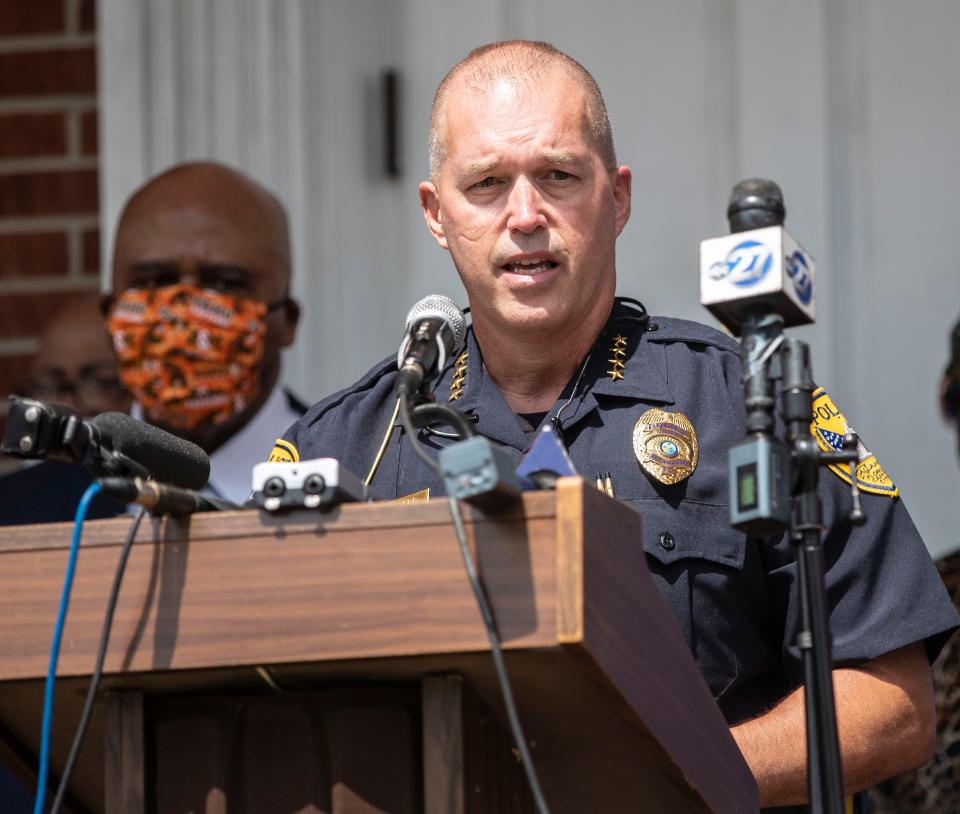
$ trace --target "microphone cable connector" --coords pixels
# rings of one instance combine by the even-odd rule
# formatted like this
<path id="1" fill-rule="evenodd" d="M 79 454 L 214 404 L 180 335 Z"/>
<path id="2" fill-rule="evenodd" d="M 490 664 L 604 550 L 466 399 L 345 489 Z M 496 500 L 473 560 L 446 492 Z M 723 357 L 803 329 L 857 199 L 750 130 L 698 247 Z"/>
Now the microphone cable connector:
<path id="1" fill-rule="evenodd" d="M 179 515 L 198 512 L 219 510 L 228 507 L 220 501 L 212 501 L 198 492 L 173 486 L 142 478 L 106 477 L 98 480 L 104 494 L 126 503 L 133 503 L 144 506 L 154 515 L 172 514 Z"/>

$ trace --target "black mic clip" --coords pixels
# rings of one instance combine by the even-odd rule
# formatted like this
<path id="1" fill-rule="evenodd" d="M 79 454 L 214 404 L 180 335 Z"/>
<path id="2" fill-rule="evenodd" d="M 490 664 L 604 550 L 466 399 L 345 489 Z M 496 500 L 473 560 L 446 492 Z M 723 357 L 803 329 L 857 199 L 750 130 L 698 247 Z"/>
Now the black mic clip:
<path id="1" fill-rule="evenodd" d="M 406 349 L 399 367 L 399 376 L 396 388 L 397 392 L 413 396 L 420 392 L 428 373 L 437 365 L 439 356 L 436 335 L 437 331 L 449 330 L 439 319 L 424 319 L 418 323 L 406 342 Z"/>
<path id="2" fill-rule="evenodd" d="M 96 477 L 115 476 L 151 478 L 183 488 L 198 489 L 205 484 L 209 475 L 209 457 L 199 446 L 177 436 L 121 413 L 109 412 L 85 419 L 71 407 L 33 399 L 11 396 L 8 420 L 0 450 L 17 458 L 74 462 L 85 467 Z"/>
<path id="3" fill-rule="evenodd" d="M 22 458 L 62 460 L 81 464 L 96 474 L 146 478 L 150 475 L 146 468 L 120 451 L 111 449 L 101 443 L 96 431 L 71 407 L 64 405 L 11 395 L 5 433 L 0 449 L 3 453 Z"/>
<path id="4" fill-rule="evenodd" d="M 65 447 L 70 450 L 72 460 L 82 465 L 94 474 L 132 478 L 150 478 L 150 473 L 148 469 L 122 452 L 101 444 L 99 439 L 90 430 L 89 425 L 82 421 L 77 417 L 72 417 L 67 420 L 64 430 L 63 442 Z"/>
<path id="5" fill-rule="evenodd" d="M 23 458 L 38 458 L 59 457 L 65 460 L 73 460 L 72 456 L 63 449 L 62 439 L 68 422 L 72 419 L 75 424 L 79 424 L 79 417 L 74 409 L 66 406 L 10 395 L 6 427 L 0 451 L 11 456 Z M 71 449 L 75 448 L 77 431 L 75 426 L 71 431 L 72 437 Z"/>

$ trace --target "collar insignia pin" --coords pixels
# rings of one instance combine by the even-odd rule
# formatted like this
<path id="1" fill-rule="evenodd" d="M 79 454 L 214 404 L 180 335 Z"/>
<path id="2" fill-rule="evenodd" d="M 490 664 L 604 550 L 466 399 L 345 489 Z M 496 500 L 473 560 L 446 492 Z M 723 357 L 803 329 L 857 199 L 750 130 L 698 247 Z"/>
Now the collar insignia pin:
<path id="1" fill-rule="evenodd" d="M 613 343 L 610 352 L 613 357 L 607 360 L 611 365 L 611 368 L 606 372 L 612 381 L 624 380 L 624 370 L 628 338 L 622 335 L 618 335 L 613 339 Z"/>
<path id="2" fill-rule="evenodd" d="M 465 351 L 457 358 L 454 367 L 453 376 L 450 387 L 450 393 L 448 399 L 450 402 L 458 400 L 461 396 L 466 381 L 467 371 L 467 364 L 469 356 L 469 352 Z"/>
<path id="3" fill-rule="evenodd" d="M 676 484 L 688 478 L 696 469 L 699 458 L 699 442 L 693 425 L 682 412 L 669 413 L 657 408 L 651 408 L 644 413 L 636 423 L 633 434 L 633 445 L 635 454 L 640 465 L 649 476 L 666 485 Z"/>

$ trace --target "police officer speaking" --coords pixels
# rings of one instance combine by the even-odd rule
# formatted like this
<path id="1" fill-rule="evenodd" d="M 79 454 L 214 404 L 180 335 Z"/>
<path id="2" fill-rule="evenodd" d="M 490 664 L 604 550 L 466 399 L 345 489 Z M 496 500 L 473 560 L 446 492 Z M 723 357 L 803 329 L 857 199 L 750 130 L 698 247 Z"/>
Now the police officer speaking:
<path id="1" fill-rule="evenodd" d="M 697 323 L 654 316 L 616 292 L 615 243 L 631 212 L 631 169 L 617 164 L 606 106 L 594 80 L 579 63 L 545 43 L 517 41 L 479 47 L 449 72 L 436 93 L 430 127 L 430 180 L 419 184 L 420 202 L 427 227 L 439 245 L 449 252 L 468 294 L 472 321 L 464 347 L 445 367 L 434 393 L 469 416 L 477 433 L 521 453 L 541 426 L 552 422 L 579 473 L 603 473 L 618 497 L 641 511 L 648 564 L 759 785 L 762 807 L 802 805 L 807 796 L 801 656 L 794 642 L 799 623 L 797 573 L 786 536 L 752 539 L 728 526 L 727 452 L 744 435 L 739 346 L 724 334 Z M 876 488 L 863 496 L 868 524 L 855 529 L 845 520 L 849 489 L 834 473 L 821 478 L 837 713 L 846 788 L 854 792 L 929 759 L 934 722 L 928 665 L 959 621 L 929 556 L 895 489 L 878 464 L 873 469 Z M 273 457 L 289 460 L 330 456 L 361 475 L 384 497 L 444 494 L 441 478 L 415 455 L 409 439 L 394 423 L 396 356 L 371 369 L 358 383 L 316 405 L 279 440 Z M 844 420 L 827 394 L 819 393 L 817 403 L 833 422 Z M 422 430 L 421 442 L 439 450 L 451 440 Z M 391 433 L 381 456 L 383 431 Z"/>

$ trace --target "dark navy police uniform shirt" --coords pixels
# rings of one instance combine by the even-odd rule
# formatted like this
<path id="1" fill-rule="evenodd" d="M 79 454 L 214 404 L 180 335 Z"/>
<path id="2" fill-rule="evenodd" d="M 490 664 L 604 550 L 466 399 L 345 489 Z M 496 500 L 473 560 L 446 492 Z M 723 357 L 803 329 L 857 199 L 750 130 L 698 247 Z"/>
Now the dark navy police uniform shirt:
<path id="1" fill-rule="evenodd" d="M 773 539 L 750 538 L 730 527 L 727 464 L 729 446 L 745 437 L 739 345 L 719 331 L 688 321 L 653 316 L 648 327 L 622 318 L 634 312 L 620 304 L 593 349 L 575 392 L 576 375 L 543 420 L 548 421 L 570 400 L 560 416 L 563 438 L 579 474 L 591 480 L 598 473 L 611 473 L 617 497 L 635 507 L 643 515 L 642 541 L 651 571 L 727 720 L 732 724 L 759 714 L 803 682 L 801 655 L 794 643 L 800 623 L 799 594 L 794 552 L 785 534 Z M 862 494 L 867 526 L 854 528 L 844 519 L 850 508 L 849 486 L 825 468 L 819 480 L 827 531 L 824 541 L 834 663 L 854 665 L 924 639 L 931 660 L 960 620 L 913 523 L 899 498 Z M 395 359 L 387 359 L 357 383 L 314 406 L 283 438 L 297 448 L 301 460 L 332 456 L 362 478 L 368 473 L 394 409 Z M 482 366 L 482 354 L 470 330 L 463 355 L 449 363 L 434 391 L 437 399 L 473 416 L 476 432 L 521 454 L 529 444 L 522 425 Z M 690 478 L 668 487 L 649 477 L 638 464 L 631 439 L 638 418 L 651 407 L 685 414 L 699 438 L 699 463 Z M 371 485 L 380 498 L 392 499 L 429 487 L 431 497 L 444 494 L 442 481 L 416 455 L 398 426 Z M 616 335 L 628 338 L 621 378 L 612 376 L 613 343 Z M 420 441 L 435 450 L 453 442 L 421 430 Z"/>

